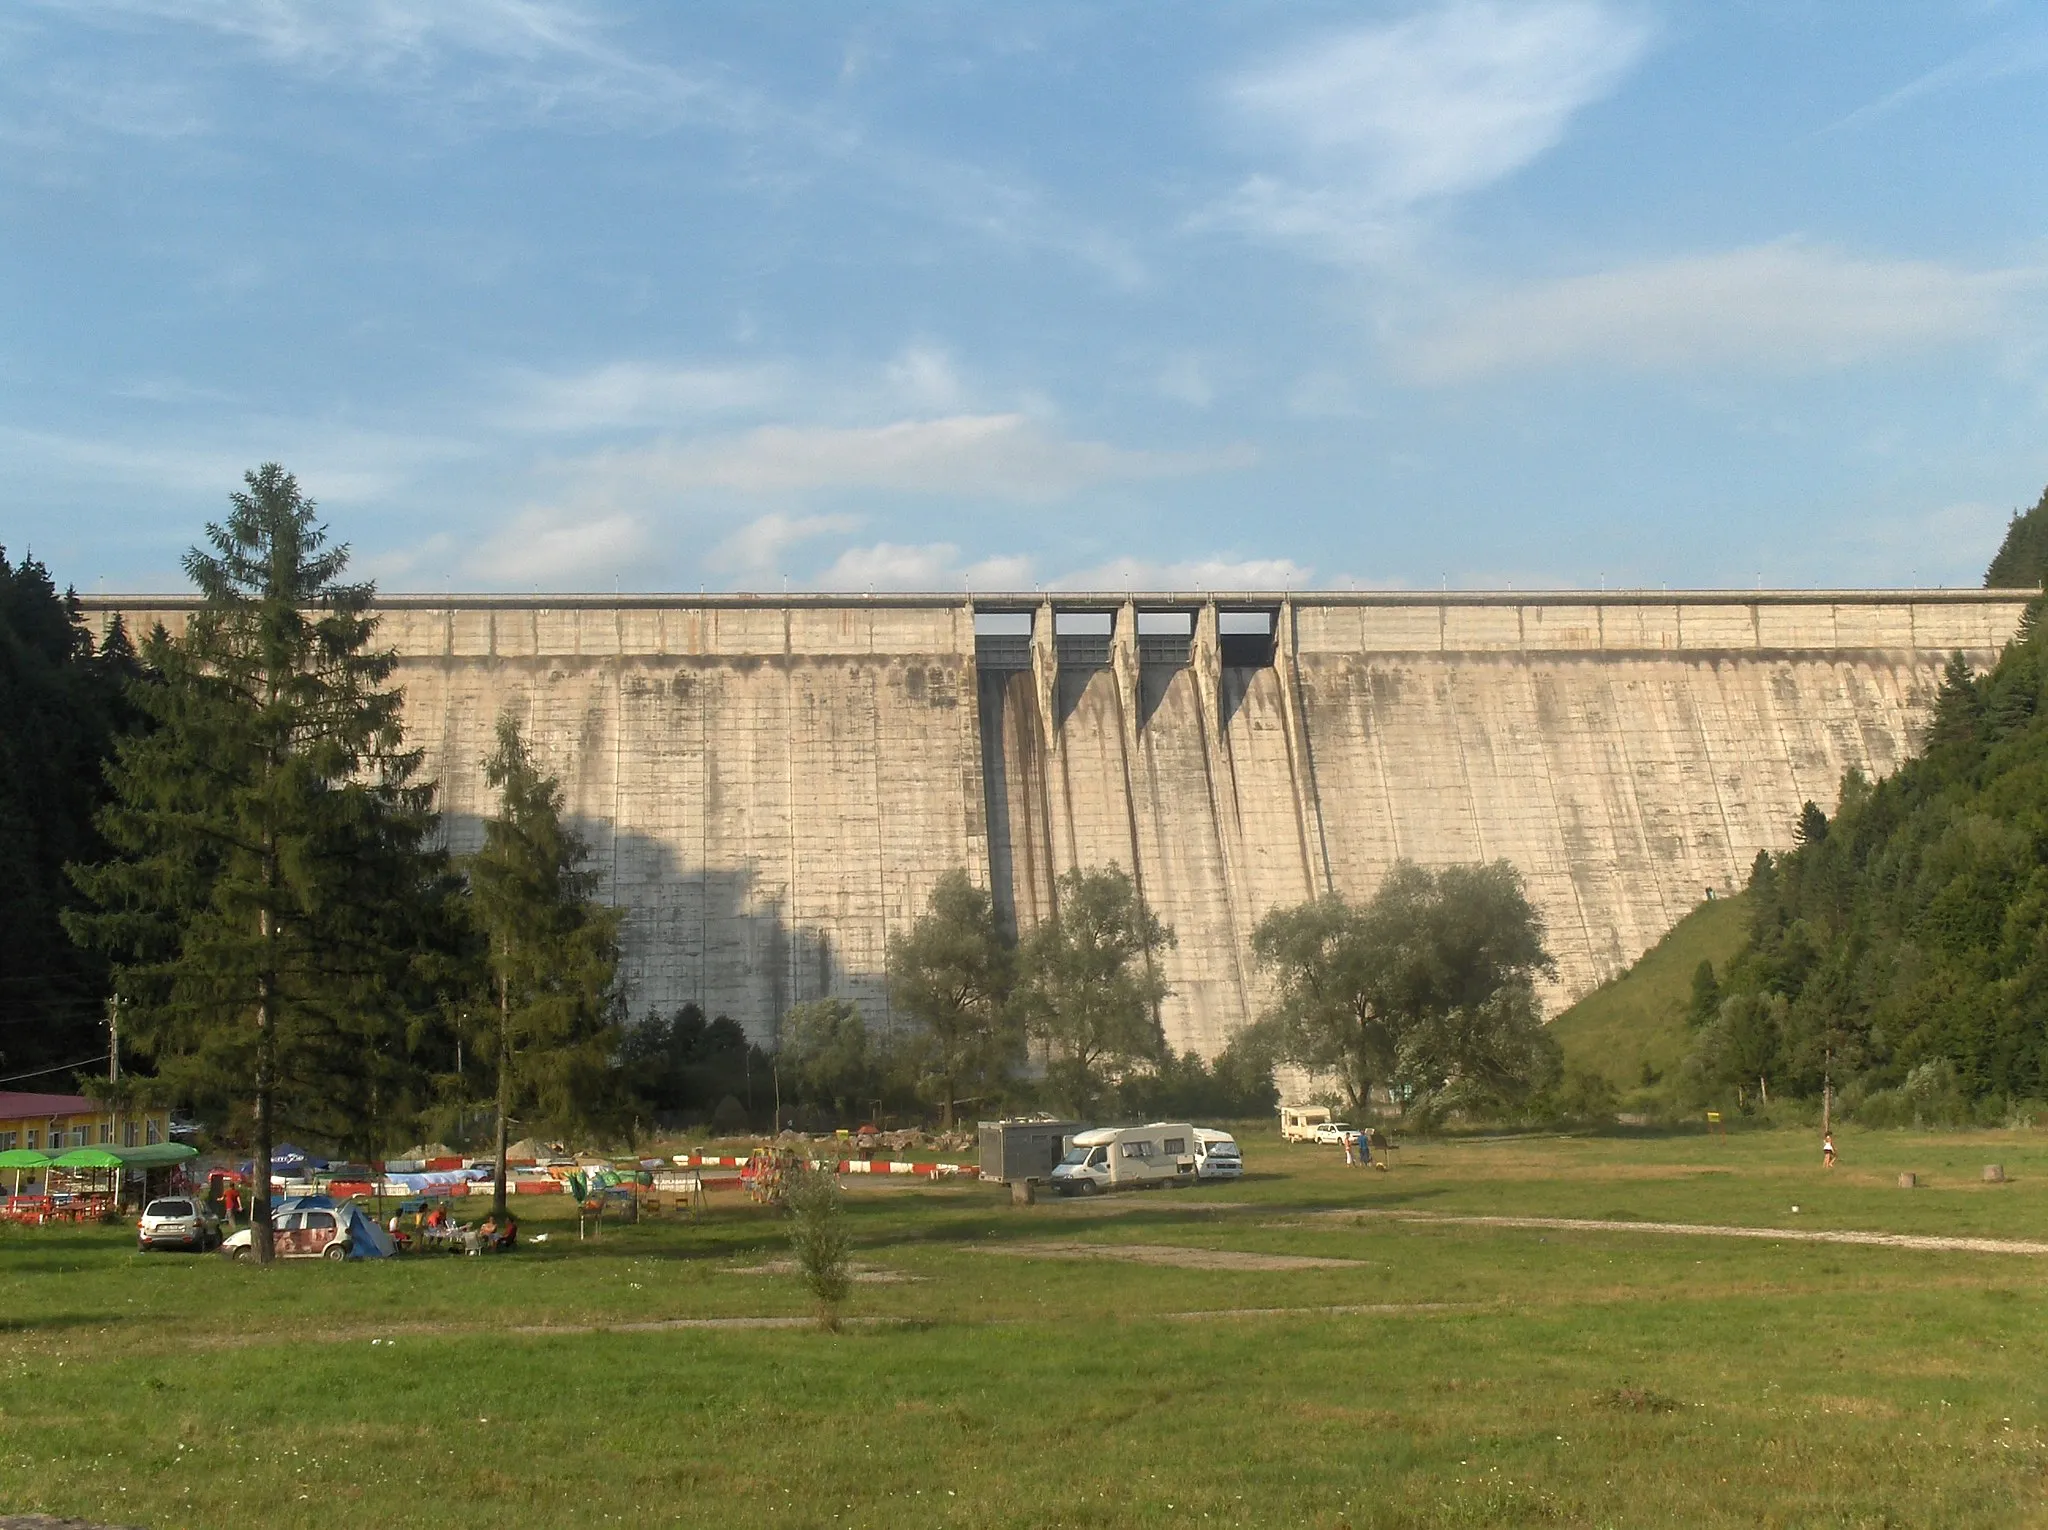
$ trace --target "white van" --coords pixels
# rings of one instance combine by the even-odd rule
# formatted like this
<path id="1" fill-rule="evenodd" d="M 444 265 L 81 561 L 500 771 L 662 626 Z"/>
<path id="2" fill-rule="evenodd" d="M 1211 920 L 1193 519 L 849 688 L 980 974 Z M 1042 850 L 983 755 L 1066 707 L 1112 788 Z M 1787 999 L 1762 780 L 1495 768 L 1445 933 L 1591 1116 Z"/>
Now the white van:
<path id="1" fill-rule="evenodd" d="M 1097 1193 L 1104 1190 L 1195 1183 L 1197 1165 L 1195 1128 L 1186 1123 L 1154 1123 L 1143 1126 L 1098 1128 L 1075 1134 L 1063 1159 L 1052 1169 L 1051 1184 L 1064 1195 Z"/>
<path id="2" fill-rule="evenodd" d="M 1231 1135 L 1220 1130 L 1197 1127 L 1195 1131 L 1197 1177 L 1202 1180 L 1239 1178 L 1243 1172 L 1242 1154 L 1239 1146 Z"/>
<path id="3" fill-rule="evenodd" d="M 1320 1106 L 1283 1106 L 1280 1111 L 1281 1133 L 1284 1140 L 1300 1142 L 1314 1141 L 1317 1127 L 1334 1120 L 1333 1112 L 1329 1108 Z"/>

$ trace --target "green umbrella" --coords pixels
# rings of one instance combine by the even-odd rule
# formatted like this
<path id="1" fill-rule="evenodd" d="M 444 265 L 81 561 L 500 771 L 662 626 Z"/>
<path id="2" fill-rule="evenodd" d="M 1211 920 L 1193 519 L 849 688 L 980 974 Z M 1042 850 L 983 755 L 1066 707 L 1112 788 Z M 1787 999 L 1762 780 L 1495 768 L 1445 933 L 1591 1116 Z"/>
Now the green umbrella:
<path id="1" fill-rule="evenodd" d="M 47 1155 L 35 1149 L 17 1149 L 0 1150 L 0 1170 L 11 1169 L 15 1171 L 14 1194 L 19 1196 L 23 1171 L 38 1171 L 47 1166 L 49 1159 Z"/>
<path id="2" fill-rule="evenodd" d="M 48 1160 L 50 1166 L 63 1169 L 118 1170 L 125 1167 L 124 1160 L 108 1149 L 97 1147 L 80 1147 Z"/>

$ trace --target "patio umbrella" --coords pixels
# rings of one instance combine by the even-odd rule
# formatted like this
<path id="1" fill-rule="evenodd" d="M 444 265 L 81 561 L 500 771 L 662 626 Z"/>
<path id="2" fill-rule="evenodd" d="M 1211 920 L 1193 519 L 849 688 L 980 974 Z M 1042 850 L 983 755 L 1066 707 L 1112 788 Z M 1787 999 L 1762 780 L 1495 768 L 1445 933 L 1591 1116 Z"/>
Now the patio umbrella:
<path id="1" fill-rule="evenodd" d="M 19 1195 L 22 1174 L 26 1171 L 42 1170 L 50 1161 L 47 1155 L 35 1149 L 10 1149 L 0 1152 L 0 1170 L 12 1169 L 15 1173 L 14 1194 Z"/>
<path id="2" fill-rule="evenodd" d="M 49 1167 L 71 1171 L 86 1170 L 97 1172 L 111 1172 L 115 1177 L 113 1181 L 116 1190 L 119 1184 L 118 1175 L 125 1166 L 124 1161 L 113 1152 L 101 1147 L 79 1147 L 50 1159 Z"/>

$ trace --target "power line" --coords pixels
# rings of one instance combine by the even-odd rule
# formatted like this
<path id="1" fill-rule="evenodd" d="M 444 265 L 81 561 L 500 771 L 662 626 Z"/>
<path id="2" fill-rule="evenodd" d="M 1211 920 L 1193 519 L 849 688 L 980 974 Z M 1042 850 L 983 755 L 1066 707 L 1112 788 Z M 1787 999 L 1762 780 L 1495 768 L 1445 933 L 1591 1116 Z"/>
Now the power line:
<path id="1" fill-rule="evenodd" d="M 8 1083 L 26 1079 L 41 1077 L 56 1073 L 71 1071 L 78 1068 L 104 1061 L 104 1054 L 98 1054 L 69 1063 L 53 1067 L 0 1077 L 0 1083 Z"/>

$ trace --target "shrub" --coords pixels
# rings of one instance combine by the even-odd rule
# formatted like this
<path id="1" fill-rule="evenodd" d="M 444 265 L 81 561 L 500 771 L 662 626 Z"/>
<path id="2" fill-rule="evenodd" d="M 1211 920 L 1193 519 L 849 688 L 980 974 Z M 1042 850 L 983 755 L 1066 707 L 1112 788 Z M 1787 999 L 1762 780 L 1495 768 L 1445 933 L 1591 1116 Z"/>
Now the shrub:
<path id="1" fill-rule="evenodd" d="M 790 1217 L 790 1241 L 801 1275 L 817 1304 L 820 1327 L 832 1332 L 839 1328 L 839 1310 L 851 1290 L 850 1249 L 841 1196 L 835 1174 L 803 1163 L 786 1174 L 782 1199 Z"/>

